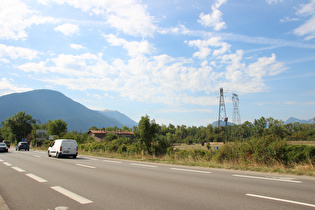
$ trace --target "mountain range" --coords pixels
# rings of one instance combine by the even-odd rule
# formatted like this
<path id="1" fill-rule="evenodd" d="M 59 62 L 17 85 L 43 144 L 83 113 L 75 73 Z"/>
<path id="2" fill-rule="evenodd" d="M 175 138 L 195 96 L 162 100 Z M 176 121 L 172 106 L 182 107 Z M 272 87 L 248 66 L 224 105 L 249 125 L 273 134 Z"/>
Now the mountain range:
<path id="1" fill-rule="evenodd" d="M 284 122 L 284 124 L 287 124 L 296 122 L 301 123 L 311 124 L 315 123 L 315 122 L 314 118 L 307 120 L 302 120 L 292 117 L 289 118 L 289 119 Z"/>
<path id="2" fill-rule="evenodd" d="M 59 119 L 64 120 L 68 126 L 68 131 L 87 132 L 93 125 L 99 128 L 108 127 L 115 127 L 121 128 L 124 126 L 131 128 L 138 125 L 137 123 L 125 115 L 117 111 L 106 110 L 100 111 L 91 110 L 79 103 L 74 101 L 58 91 L 43 89 L 35 90 L 22 93 L 16 93 L 5 95 L 0 97 L 0 121 L 3 122 L 9 117 L 11 117 L 20 111 L 25 111 L 26 114 L 29 114 L 40 123 L 46 123 L 50 120 L 53 121 Z"/>
<path id="3" fill-rule="evenodd" d="M 21 111 L 25 111 L 26 114 L 30 114 L 34 119 L 38 120 L 37 123 L 46 123 L 50 120 L 53 121 L 59 119 L 64 120 L 68 126 L 68 131 L 87 132 L 93 125 L 99 128 L 108 127 L 115 127 L 121 128 L 125 126 L 132 128 L 139 125 L 134 121 L 124 114 L 114 110 L 107 110 L 98 111 L 89 109 L 81 104 L 74 101 L 60 92 L 46 89 L 41 89 L 39 90 L 35 90 L 22 93 L 16 93 L 5 95 L 0 97 L 0 122 L 1 122 Z M 314 118 L 307 120 L 302 120 L 291 117 L 283 123 L 285 124 L 297 122 L 302 123 L 315 123 Z M 218 125 L 217 121 L 212 123 L 213 127 Z M 221 122 L 221 126 L 225 126 L 225 122 Z M 228 125 L 233 125 L 233 123 L 228 122 Z"/>

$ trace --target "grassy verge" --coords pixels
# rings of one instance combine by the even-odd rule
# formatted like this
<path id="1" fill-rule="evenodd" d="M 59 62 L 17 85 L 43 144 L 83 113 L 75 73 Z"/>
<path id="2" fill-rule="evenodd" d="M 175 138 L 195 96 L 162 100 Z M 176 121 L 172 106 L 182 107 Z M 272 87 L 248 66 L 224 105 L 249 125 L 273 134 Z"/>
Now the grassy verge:
<path id="1" fill-rule="evenodd" d="M 194 166 L 210 168 L 215 168 L 228 169 L 248 171 L 254 171 L 266 173 L 274 173 L 283 174 L 300 175 L 311 176 L 315 177 L 315 169 L 313 165 L 297 164 L 290 167 L 286 167 L 281 164 L 276 164 L 272 166 L 267 166 L 262 164 L 258 164 L 253 162 L 235 162 L 227 161 L 220 163 L 211 160 L 207 161 L 202 159 L 186 158 L 180 158 L 175 156 L 171 156 L 165 155 L 161 157 L 156 157 L 149 155 L 132 155 L 122 154 L 107 152 L 86 152 L 82 151 L 78 154 L 85 155 L 96 156 L 101 157 L 122 159 L 138 161 L 152 162 L 157 163 L 170 164 L 190 166 Z"/>

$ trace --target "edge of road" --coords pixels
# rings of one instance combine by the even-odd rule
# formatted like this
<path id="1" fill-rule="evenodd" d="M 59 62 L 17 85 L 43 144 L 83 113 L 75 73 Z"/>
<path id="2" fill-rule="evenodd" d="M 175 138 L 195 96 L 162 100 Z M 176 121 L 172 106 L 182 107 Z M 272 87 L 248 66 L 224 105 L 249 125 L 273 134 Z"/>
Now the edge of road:
<path id="1" fill-rule="evenodd" d="M 6 203 L 2 196 L 1 195 L 0 193 L 0 210 L 9 210 L 9 208 Z"/>

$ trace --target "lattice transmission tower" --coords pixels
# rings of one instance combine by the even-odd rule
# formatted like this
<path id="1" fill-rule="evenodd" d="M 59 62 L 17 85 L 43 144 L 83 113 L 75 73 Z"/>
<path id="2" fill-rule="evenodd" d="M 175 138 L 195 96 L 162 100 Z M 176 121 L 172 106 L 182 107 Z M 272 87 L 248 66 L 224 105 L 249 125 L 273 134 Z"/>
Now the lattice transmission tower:
<path id="1" fill-rule="evenodd" d="M 218 124 L 218 128 L 220 128 L 221 124 L 221 120 L 223 123 L 223 121 L 227 122 L 228 119 L 226 115 L 226 110 L 224 100 L 223 88 L 221 86 L 220 91 L 220 95 L 219 110 Z"/>
<path id="2" fill-rule="evenodd" d="M 232 97 L 233 105 L 233 111 L 232 122 L 237 125 L 240 125 L 241 123 L 241 121 L 239 109 L 239 99 L 237 94 L 233 93 Z"/>

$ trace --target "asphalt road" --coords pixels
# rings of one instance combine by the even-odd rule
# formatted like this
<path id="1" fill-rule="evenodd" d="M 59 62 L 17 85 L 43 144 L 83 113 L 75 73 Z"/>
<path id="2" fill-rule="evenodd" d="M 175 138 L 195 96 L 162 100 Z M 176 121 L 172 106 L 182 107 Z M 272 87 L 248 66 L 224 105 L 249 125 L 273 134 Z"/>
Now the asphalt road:
<path id="1" fill-rule="evenodd" d="M 15 151 L 12 147 L 9 153 L 0 153 L 0 193 L 9 208 L 13 210 L 26 209 L 60 210 L 71 209 L 193 209 L 315 209 L 315 178 L 310 177 L 288 176 L 271 174 L 202 168 L 160 164 L 83 156 L 79 155 L 77 159 L 65 158 L 57 159 L 48 157 L 45 151 Z"/>

